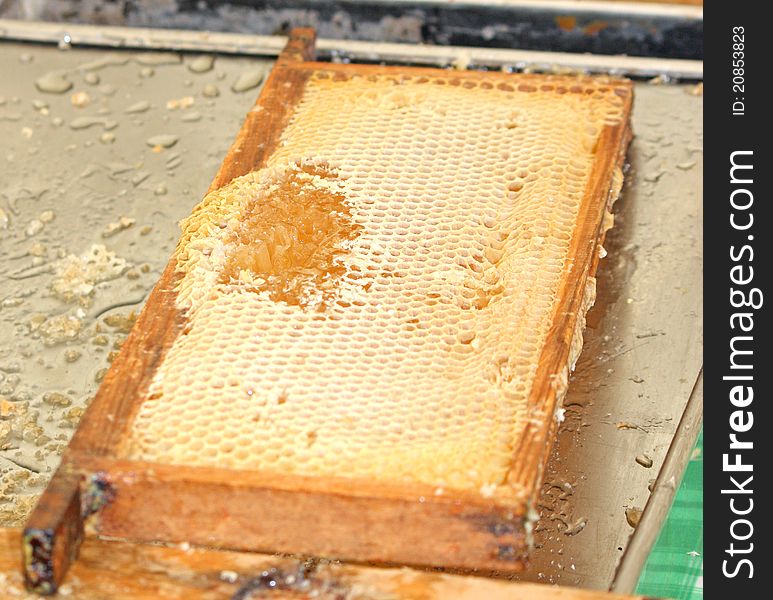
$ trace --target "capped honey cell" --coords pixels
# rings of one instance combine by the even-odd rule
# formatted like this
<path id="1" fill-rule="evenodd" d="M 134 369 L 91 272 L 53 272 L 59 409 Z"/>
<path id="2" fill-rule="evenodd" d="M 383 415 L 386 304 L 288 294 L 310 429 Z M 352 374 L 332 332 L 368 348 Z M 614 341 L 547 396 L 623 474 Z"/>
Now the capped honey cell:
<path id="1" fill-rule="evenodd" d="M 178 277 L 176 302 L 188 322 L 159 365 L 132 424 L 128 449 L 131 458 L 170 464 L 218 467 L 321 477 L 349 477 L 492 494 L 506 486 L 529 420 L 553 417 L 535 414 L 529 402 L 542 352 L 554 341 L 549 334 L 571 263 L 571 248 L 582 212 L 603 128 L 620 123 L 628 109 L 613 87 L 580 78 L 562 95 L 531 85 L 500 85 L 501 79 L 482 75 L 453 84 L 447 77 L 335 76 L 316 70 L 310 77 L 265 167 L 237 178 L 209 194 L 185 221 L 175 256 Z M 555 374 L 556 385 L 565 386 L 565 374 Z M 590 294 L 580 308 L 587 310 L 594 297 Z"/>

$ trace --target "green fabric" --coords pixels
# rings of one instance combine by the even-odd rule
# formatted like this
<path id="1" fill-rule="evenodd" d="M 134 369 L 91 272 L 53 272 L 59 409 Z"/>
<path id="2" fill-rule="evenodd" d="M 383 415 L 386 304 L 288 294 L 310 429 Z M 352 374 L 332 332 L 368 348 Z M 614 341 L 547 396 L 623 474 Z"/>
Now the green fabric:
<path id="1" fill-rule="evenodd" d="M 703 432 L 701 431 L 681 484 L 662 530 L 641 574 L 637 587 L 636 592 L 642 595 L 679 600 L 702 600 L 703 594 Z"/>

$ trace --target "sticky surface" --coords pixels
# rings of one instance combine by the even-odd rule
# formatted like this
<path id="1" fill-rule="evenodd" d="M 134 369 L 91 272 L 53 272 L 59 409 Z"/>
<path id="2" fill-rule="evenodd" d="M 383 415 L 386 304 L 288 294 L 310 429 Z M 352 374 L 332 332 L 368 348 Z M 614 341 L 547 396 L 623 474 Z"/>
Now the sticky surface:
<path id="1" fill-rule="evenodd" d="M 310 82 L 266 168 L 237 179 L 209 195 L 185 222 L 176 257 L 182 278 L 178 291 L 179 308 L 187 312 L 188 324 L 160 366 L 131 430 L 130 453 L 132 458 L 177 464 L 212 465 L 306 475 L 363 477 L 492 493 L 504 486 L 527 419 L 545 417 L 530 412 L 528 399 L 567 268 L 567 257 L 603 125 L 620 121 L 623 102 L 612 87 L 585 81 L 573 89 L 561 79 L 545 79 L 546 87 L 502 85 L 500 78 L 473 84 L 449 78 L 396 80 L 379 76 L 338 81 L 320 72 Z"/>

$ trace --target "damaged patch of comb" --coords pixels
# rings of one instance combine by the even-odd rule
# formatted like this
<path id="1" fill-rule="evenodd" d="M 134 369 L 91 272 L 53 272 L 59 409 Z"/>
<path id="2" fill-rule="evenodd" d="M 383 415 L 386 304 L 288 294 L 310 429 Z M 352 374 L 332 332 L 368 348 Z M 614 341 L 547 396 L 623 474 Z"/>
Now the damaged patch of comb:
<path id="1" fill-rule="evenodd" d="M 272 300 L 305 307 L 313 306 L 320 309 L 332 300 L 337 284 L 347 271 L 342 259 L 347 252 L 346 242 L 355 239 L 362 227 L 353 222 L 351 209 L 340 187 L 336 173 L 326 164 L 304 164 L 297 162 L 277 176 L 268 186 L 256 189 L 256 195 L 247 202 L 238 225 L 230 231 L 225 240 L 226 258 L 217 282 L 268 294 Z"/>

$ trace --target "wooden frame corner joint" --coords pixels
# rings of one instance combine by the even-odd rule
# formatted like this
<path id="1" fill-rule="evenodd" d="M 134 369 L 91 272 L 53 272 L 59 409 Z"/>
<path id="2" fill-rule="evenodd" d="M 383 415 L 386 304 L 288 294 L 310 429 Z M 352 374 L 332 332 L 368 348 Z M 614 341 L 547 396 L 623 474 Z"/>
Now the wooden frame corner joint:
<path id="1" fill-rule="evenodd" d="M 277 63 L 281 65 L 288 63 L 312 61 L 316 59 L 316 31 L 312 28 L 293 28 L 290 33 L 287 44 L 278 57 Z"/>
<path id="2" fill-rule="evenodd" d="M 76 559 L 84 534 L 79 477 L 65 460 L 55 474 L 49 486 L 30 517 L 22 535 L 22 564 L 26 585 L 29 590 L 44 595 L 55 594 L 69 567 Z"/>
<path id="3" fill-rule="evenodd" d="M 81 517 L 84 521 L 90 516 L 96 513 L 116 497 L 116 491 L 105 472 L 100 471 L 87 476 L 83 476 L 82 481 L 82 487 L 80 495 Z"/>

